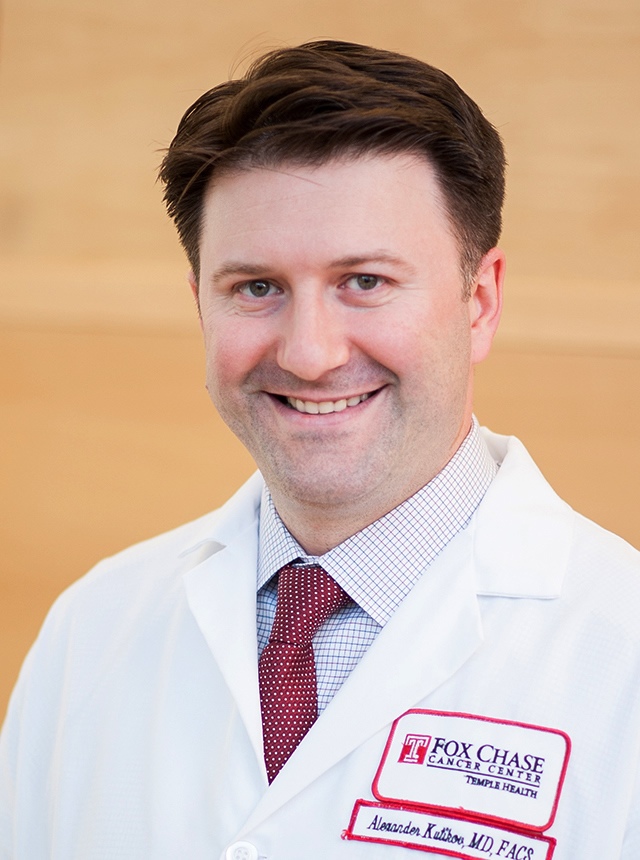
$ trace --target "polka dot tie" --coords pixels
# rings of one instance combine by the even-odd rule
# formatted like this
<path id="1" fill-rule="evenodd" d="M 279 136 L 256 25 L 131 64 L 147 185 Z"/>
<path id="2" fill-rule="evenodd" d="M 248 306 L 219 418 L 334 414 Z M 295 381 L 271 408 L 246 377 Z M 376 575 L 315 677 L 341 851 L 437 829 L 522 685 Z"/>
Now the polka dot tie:
<path id="1" fill-rule="evenodd" d="M 269 642 L 263 651 L 259 663 L 259 675 L 265 758 L 268 778 L 271 783 L 317 718 L 317 691 L 312 639 L 319 628 L 330 615 L 350 599 L 336 582 L 318 565 L 287 565 L 279 571 L 276 612 Z"/>

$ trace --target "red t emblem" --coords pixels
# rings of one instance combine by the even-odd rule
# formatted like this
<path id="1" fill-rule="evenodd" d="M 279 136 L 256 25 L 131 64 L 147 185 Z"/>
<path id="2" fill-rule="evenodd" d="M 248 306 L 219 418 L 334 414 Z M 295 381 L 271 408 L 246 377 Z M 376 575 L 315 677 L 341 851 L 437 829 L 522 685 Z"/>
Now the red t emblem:
<path id="1" fill-rule="evenodd" d="M 403 744 L 399 759 L 399 763 L 406 763 L 423 764 L 425 759 L 428 747 L 431 740 L 431 736 L 412 734 L 407 734 Z"/>

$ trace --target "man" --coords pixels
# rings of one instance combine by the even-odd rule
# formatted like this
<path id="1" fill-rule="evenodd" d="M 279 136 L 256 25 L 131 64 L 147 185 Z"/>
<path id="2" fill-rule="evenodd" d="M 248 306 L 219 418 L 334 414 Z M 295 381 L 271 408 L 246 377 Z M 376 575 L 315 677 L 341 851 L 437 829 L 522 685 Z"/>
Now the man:
<path id="1" fill-rule="evenodd" d="M 500 314 L 505 255 L 498 249 L 505 160 L 498 135 L 473 102 L 443 73 L 408 57 L 346 43 L 317 42 L 267 55 L 243 79 L 221 85 L 197 100 L 184 117 L 162 167 L 167 203 L 189 258 L 206 348 L 208 388 L 216 408 L 254 456 L 260 470 L 221 510 L 105 561 L 58 600 L 24 667 L 3 733 L 0 766 L 2 857 L 260 858 L 401 858 L 420 850 L 449 857 L 579 860 L 640 857 L 640 654 L 638 553 L 577 515 L 552 492 L 518 441 L 481 431 L 472 415 L 472 370 L 488 353 Z"/>

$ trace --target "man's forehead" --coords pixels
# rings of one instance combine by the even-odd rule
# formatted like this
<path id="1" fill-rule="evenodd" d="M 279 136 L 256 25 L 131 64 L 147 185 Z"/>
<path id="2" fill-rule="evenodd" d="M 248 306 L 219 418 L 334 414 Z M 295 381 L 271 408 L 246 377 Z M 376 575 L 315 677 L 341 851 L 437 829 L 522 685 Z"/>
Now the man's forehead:
<path id="1" fill-rule="evenodd" d="M 276 205 L 279 212 L 303 202 L 296 212 L 301 229 L 307 216 L 311 218 L 317 209 L 326 203 L 333 207 L 336 194 L 343 197 L 345 206 L 376 212 L 382 224 L 387 207 L 394 202 L 421 207 L 422 203 L 453 226 L 441 183 L 433 166 L 421 155 L 403 152 L 398 154 L 378 153 L 342 156 L 310 164 L 284 161 L 264 166 L 249 165 L 223 171 L 212 178 L 204 199 L 202 229 L 206 231 L 207 221 L 217 217 L 227 220 L 237 215 L 239 209 L 249 218 L 261 209 Z"/>

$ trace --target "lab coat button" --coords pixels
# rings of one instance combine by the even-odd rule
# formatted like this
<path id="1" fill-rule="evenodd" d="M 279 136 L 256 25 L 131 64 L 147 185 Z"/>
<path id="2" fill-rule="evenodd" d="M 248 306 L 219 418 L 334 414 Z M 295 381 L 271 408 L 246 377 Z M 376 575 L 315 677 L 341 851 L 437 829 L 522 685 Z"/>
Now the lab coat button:
<path id="1" fill-rule="evenodd" d="M 244 841 L 238 841 L 228 847 L 226 853 L 225 860 L 258 860 L 258 852 L 255 846 L 251 843 Z"/>

